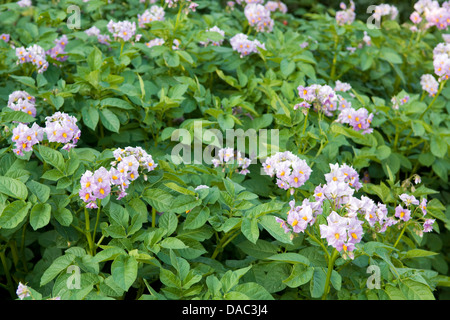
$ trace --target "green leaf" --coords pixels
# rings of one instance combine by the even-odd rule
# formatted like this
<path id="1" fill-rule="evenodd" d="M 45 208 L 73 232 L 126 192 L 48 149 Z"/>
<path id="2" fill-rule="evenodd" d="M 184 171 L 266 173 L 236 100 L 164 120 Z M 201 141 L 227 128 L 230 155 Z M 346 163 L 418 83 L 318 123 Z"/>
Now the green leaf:
<path id="1" fill-rule="evenodd" d="M 27 203 L 21 200 L 17 200 L 7 205 L 3 210 L 0 215 L 0 227 L 6 229 L 12 229 L 16 227 L 27 217 L 28 211 L 31 207 L 31 203 Z"/>
<path id="2" fill-rule="evenodd" d="M 232 116 L 228 114 L 219 114 L 217 118 L 218 123 L 222 130 L 225 130 L 234 128 L 234 124 L 235 124 L 234 120 Z"/>
<path id="3" fill-rule="evenodd" d="M 400 282 L 400 288 L 401 290 L 408 300 L 435 300 L 435 298 L 432 292 L 428 286 L 422 283 L 413 280 L 407 279 L 405 279 Z"/>
<path id="4" fill-rule="evenodd" d="M 102 109 L 100 113 L 100 117 L 101 121 L 105 128 L 112 132 L 114 132 L 118 133 L 120 128 L 120 122 L 118 117 L 113 112 L 108 109 L 104 108 L 106 109 Z"/>
<path id="5" fill-rule="evenodd" d="M 97 108 L 90 106 L 84 106 L 81 111 L 82 113 L 82 119 L 85 125 L 91 129 L 94 130 L 96 129 L 99 119 L 99 113 Z"/>
<path id="6" fill-rule="evenodd" d="M 270 293 L 262 286 L 261 285 L 254 282 L 248 282 L 246 283 L 240 284 L 235 287 L 234 287 L 233 291 L 236 292 L 243 294 L 251 300 L 255 300 L 259 301 L 264 300 L 274 300 L 274 299 Z"/>
<path id="7" fill-rule="evenodd" d="M 178 220 L 177 215 L 171 212 L 166 212 L 159 218 L 158 222 L 158 226 L 167 230 L 167 231 L 166 235 L 169 236 L 175 231 L 178 225 Z"/>
<path id="8" fill-rule="evenodd" d="M 143 199 L 153 207 L 159 212 L 164 212 L 169 211 L 174 199 L 174 197 L 169 193 L 168 192 L 161 189 L 147 189 L 143 194 Z"/>
<path id="9" fill-rule="evenodd" d="M 171 211 L 175 212 L 176 213 L 187 213 L 185 212 L 191 210 L 202 203 L 200 199 L 196 199 L 196 197 L 188 195 L 181 195 L 177 197 L 176 197 L 171 206 Z"/>
<path id="10" fill-rule="evenodd" d="M 134 108 L 130 103 L 122 99 L 116 98 L 107 98 L 102 100 L 101 101 L 101 106 L 103 107 L 107 107 L 109 106 L 118 108 L 126 110 L 133 110 Z"/>
<path id="11" fill-rule="evenodd" d="M 191 211 L 187 214 L 186 221 L 185 219 L 184 229 L 188 230 L 191 229 L 196 229 L 202 227 L 207 221 L 210 216 L 210 209 L 207 207 L 199 208 L 201 207 L 196 207 Z"/>
<path id="12" fill-rule="evenodd" d="M 127 255 L 118 255 L 114 260 L 111 266 L 111 273 L 115 283 L 122 289 L 126 292 L 128 290 L 137 278 L 138 268 L 138 263 L 134 257 Z"/>
<path id="13" fill-rule="evenodd" d="M 170 183 L 165 183 L 164 185 L 169 188 L 173 190 L 186 195 L 195 196 L 196 194 L 196 192 L 182 187 L 172 182 L 168 182 Z"/>
<path id="14" fill-rule="evenodd" d="M 26 185 L 31 192 L 38 198 L 40 202 L 44 203 L 49 199 L 50 193 L 50 189 L 51 188 L 46 185 L 40 183 L 33 180 L 31 180 L 26 183 Z"/>
<path id="15" fill-rule="evenodd" d="M 445 140 L 439 136 L 436 136 L 436 135 L 432 137 L 430 143 L 430 149 L 433 155 L 434 155 L 439 158 L 443 158 L 447 153 L 448 146 Z"/>
<path id="16" fill-rule="evenodd" d="M 281 228 L 279 224 L 276 221 L 274 216 L 270 215 L 265 215 L 260 218 L 260 223 L 266 231 L 268 231 L 274 238 L 283 243 L 290 244 L 292 244 L 292 239 L 291 241 L 290 235 L 285 233 L 283 228 Z"/>
<path id="17" fill-rule="evenodd" d="M 309 259 L 304 256 L 297 253 L 280 253 L 282 254 L 278 254 L 265 258 L 268 260 L 281 261 L 290 263 L 295 264 L 301 264 L 307 266 L 311 265 Z"/>
<path id="18" fill-rule="evenodd" d="M 162 268 L 160 270 L 160 281 L 166 286 L 172 288 L 181 288 L 181 281 L 174 273 L 169 270 Z"/>
<path id="19" fill-rule="evenodd" d="M 36 118 L 24 112 L 20 111 L 13 111 L 9 112 L 4 112 L 1 117 L 2 122 L 10 122 L 15 121 L 23 123 L 30 123 L 36 121 Z"/>
<path id="20" fill-rule="evenodd" d="M 72 264 L 76 257 L 75 255 L 68 253 L 64 255 L 56 258 L 53 262 L 48 269 L 46 269 L 41 278 L 40 285 L 43 286 L 51 281 L 70 265 Z"/>
<path id="21" fill-rule="evenodd" d="M 35 84 L 35 80 L 34 79 L 30 77 L 22 76 L 10 75 L 11 78 L 13 78 L 19 82 L 27 86 L 34 88 L 36 88 Z"/>
<path id="22" fill-rule="evenodd" d="M 60 96 L 58 96 L 50 95 L 50 100 L 53 105 L 56 109 L 57 110 L 59 110 L 64 103 L 64 98 Z"/>
<path id="23" fill-rule="evenodd" d="M 172 237 L 169 237 L 161 241 L 160 246 L 167 249 L 184 249 L 189 248 L 182 241 L 176 238 Z"/>
<path id="24" fill-rule="evenodd" d="M 395 50 L 388 47 L 383 47 L 380 52 L 380 58 L 385 60 L 393 64 L 401 64 L 403 60 L 402 59 L 401 57 Z"/>
<path id="25" fill-rule="evenodd" d="M 70 210 L 66 208 L 59 208 L 58 210 L 54 211 L 53 216 L 54 214 L 55 219 L 62 225 L 67 227 L 70 226 L 73 221 L 73 216 Z"/>
<path id="26" fill-rule="evenodd" d="M 310 292 L 312 297 L 315 298 L 319 298 L 324 294 L 324 290 L 326 279 L 326 272 L 324 268 L 314 268 L 313 278 L 311 279 L 310 286 Z"/>
<path id="27" fill-rule="evenodd" d="M 36 230 L 45 226 L 49 223 L 51 215 L 51 208 L 50 204 L 46 203 L 37 203 L 32 209 L 30 215 L 30 225 L 34 228 L 32 229 Z"/>
<path id="28" fill-rule="evenodd" d="M 163 55 L 163 57 L 168 67 L 174 68 L 178 66 L 180 62 L 180 58 L 178 54 L 177 54 L 173 51 L 165 51 Z"/>
<path id="29" fill-rule="evenodd" d="M 288 287 L 292 288 L 296 288 L 307 283 L 312 279 L 314 272 L 314 268 L 312 267 L 307 267 L 301 264 L 294 264 L 290 276 L 284 280 L 283 281 Z"/>
<path id="30" fill-rule="evenodd" d="M 28 195 L 28 191 L 26 185 L 22 182 L 16 179 L 10 178 L 11 177 L 0 176 L 0 193 L 2 193 L 13 198 L 24 200 L 26 199 Z"/>
<path id="31" fill-rule="evenodd" d="M 64 159 L 61 153 L 60 152 L 45 146 L 41 145 L 39 145 L 38 149 L 40 154 L 45 162 L 51 165 L 57 169 L 61 172 L 64 172 L 65 166 Z"/>
<path id="32" fill-rule="evenodd" d="M 275 245 L 265 240 L 259 239 L 255 243 L 249 242 L 251 241 L 246 240 L 238 244 L 237 243 L 237 247 L 243 251 L 243 252 L 252 257 L 254 257 L 258 259 L 264 259 L 271 256 L 275 255 L 277 253 L 278 247 Z"/>
<path id="33" fill-rule="evenodd" d="M 246 218 L 243 218 L 241 226 L 241 230 L 244 236 L 250 241 L 255 244 L 258 239 L 259 235 L 258 220 L 255 218 L 250 219 L 245 217 Z"/>
<path id="34" fill-rule="evenodd" d="M 422 257 L 427 257 L 432 256 L 440 254 L 438 253 L 421 249 L 413 249 L 406 252 L 402 252 L 400 256 L 400 260 L 407 259 Z"/>
<path id="35" fill-rule="evenodd" d="M 391 154 L 391 150 L 388 146 L 382 145 L 384 146 L 380 146 L 377 148 L 376 155 L 379 160 L 383 160 L 387 159 L 390 155 Z"/>
<path id="36" fill-rule="evenodd" d="M 95 45 L 93 49 L 87 58 L 87 62 L 89 67 L 91 71 L 99 70 L 102 66 L 103 62 L 102 53 Z"/>
<path id="37" fill-rule="evenodd" d="M 406 298 L 400 289 L 389 284 L 387 284 L 384 290 L 387 293 L 388 297 L 392 300 L 407 300 Z"/>
<path id="38" fill-rule="evenodd" d="M 60 171 L 57 169 L 54 169 L 44 172 L 41 178 L 52 181 L 57 181 L 65 176 L 64 175 L 61 171 Z"/>
<path id="39" fill-rule="evenodd" d="M 295 62 L 290 59 L 289 60 L 285 59 L 283 59 L 280 64 L 280 70 L 282 74 L 286 77 L 288 77 L 291 73 L 295 71 L 296 67 L 296 66 Z"/>

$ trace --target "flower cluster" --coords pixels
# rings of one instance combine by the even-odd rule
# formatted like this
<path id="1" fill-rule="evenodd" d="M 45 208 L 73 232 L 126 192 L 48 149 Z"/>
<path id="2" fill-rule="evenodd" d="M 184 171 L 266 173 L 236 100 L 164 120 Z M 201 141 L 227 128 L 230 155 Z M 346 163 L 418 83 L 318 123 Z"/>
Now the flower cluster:
<path id="1" fill-rule="evenodd" d="M 54 40 L 55 46 L 46 52 L 46 54 L 50 56 L 52 58 L 59 61 L 63 61 L 67 60 L 67 55 L 63 55 L 67 52 L 64 51 L 66 46 L 68 42 L 67 36 L 64 34 L 61 38 Z"/>
<path id="2" fill-rule="evenodd" d="M 323 111 L 324 114 L 328 116 L 332 116 L 332 111 L 336 110 L 337 108 L 338 97 L 336 93 L 330 86 L 326 85 L 321 85 L 315 84 L 307 87 L 301 86 L 297 87 L 299 95 L 304 101 L 310 105 L 314 105 L 314 109 Z"/>
<path id="3" fill-rule="evenodd" d="M 397 96 L 392 97 L 391 101 L 393 105 L 392 107 L 394 110 L 398 110 L 399 108 L 399 106 L 403 105 L 409 102 L 410 98 L 408 95 L 405 95 L 404 97 L 400 99 L 396 97 Z"/>
<path id="4" fill-rule="evenodd" d="M 116 193 L 118 200 L 127 195 L 126 191 L 132 181 L 136 180 L 142 173 L 143 168 L 148 172 L 153 171 L 157 166 L 150 155 L 140 147 L 127 147 L 124 149 L 117 149 L 112 152 L 116 160 L 111 163 L 110 171 L 102 167 L 93 172 L 87 170 L 80 179 L 81 188 L 79 191 L 80 198 L 86 203 L 86 208 L 98 208 L 97 199 L 103 199 L 112 193 L 112 188 L 117 187 Z M 147 177 L 144 172 L 144 179 Z"/>
<path id="5" fill-rule="evenodd" d="M 35 44 L 25 49 L 24 47 L 16 48 L 16 55 L 18 59 L 17 64 L 21 64 L 30 62 L 37 67 L 37 72 L 42 73 L 47 70 L 49 64 L 46 59 L 46 53 L 44 49 L 38 45 Z"/>
<path id="6" fill-rule="evenodd" d="M 249 4 L 245 7 L 244 12 L 250 26 L 255 27 L 258 32 L 270 32 L 273 30 L 274 22 L 270 16 L 272 12 L 264 6 L 260 4 Z"/>
<path id="7" fill-rule="evenodd" d="M 419 25 L 422 21 L 424 22 L 422 28 L 425 30 L 434 26 L 442 30 L 447 29 L 450 24 L 450 6 L 448 1 L 443 3 L 442 7 L 440 6 L 438 1 L 428 0 L 420 0 L 415 3 L 414 7 L 415 11 L 411 14 L 410 19 L 415 25 Z M 414 30 L 418 29 L 416 27 Z"/>
<path id="8" fill-rule="evenodd" d="M 165 13 L 164 9 L 156 5 L 152 5 L 150 9 L 145 11 L 142 15 L 138 14 L 138 24 L 140 28 L 144 28 L 146 24 L 150 23 L 154 21 L 164 21 Z"/>
<path id="9" fill-rule="evenodd" d="M 438 90 L 439 84 L 437 80 L 435 79 L 433 75 L 429 74 L 425 74 L 421 76 L 421 80 L 420 83 L 422 87 L 422 89 L 428 93 L 429 93 L 429 95 L 434 97 L 436 94 Z"/>
<path id="10" fill-rule="evenodd" d="M 360 242 L 364 233 L 362 225 L 364 223 L 356 217 L 342 217 L 333 210 L 327 218 L 327 225 L 324 224 L 320 225 L 320 232 L 321 238 L 325 238 L 328 244 L 340 252 L 344 251 L 345 255 L 353 259 L 354 257 L 355 244 Z"/>
<path id="11" fill-rule="evenodd" d="M 207 41 L 201 41 L 200 44 L 204 46 L 208 46 L 210 42 L 213 46 L 221 46 L 223 42 L 223 39 L 219 41 L 214 41 L 210 39 L 207 39 Z M 216 32 L 223 36 L 225 36 L 225 32 L 216 26 L 206 30 L 208 32 Z"/>
<path id="12" fill-rule="evenodd" d="M 22 300 L 27 297 L 30 297 L 30 291 L 28 287 L 20 282 L 19 281 L 18 289 L 17 287 L 16 293 L 20 300 Z"/>
<path id="13" fill-rule="evenodd" d="M 332 116 L 334 111 L 339 110 L 340 112 L 336 121 L 342 123 L 350 124 L 355 131 L 359 131 L 363 134 L 371 133 L 373 129 L 369 127 L 374 115 L 370 113 L 364 107 L 357 110 L 351 107 L 351 103 L 335 92 L 338 91 L 345 92 L 351 90 L 351 85 L 337 81 L 335 89 L 334 89 L 327 85 L 322 85 L 314 84 L 308 87 L 298 86 L 297 89 L 302 102 L 294 106 L 294 110 L 301 108 L 305 114 L 310 107 L 313 106 L 315 111 L 321 110 L 326 116 Z"/>
<path id="14" fill-rule="evenodd" d="M 398 16 L 398 10 L 395 6 L 387 4 L 381 4 L 377 6 L 376 6 L 374 11 L 373 16 L 376 20 L 380 21 L 383 16 L 389 16 L 390 19 L 393 20 Z"/>
<path id="15" fill-rule="evenodd" d="M 236 164 L 235 160 L 237 160 L 237 166 L 236 171 L 240 174 L 245 175 L 251 171 L 247 170 L 251 163 L 251 160 L 242 155 L 240 151 L 235 152 L 233 148 L 223 148 L 218 151 L 217 159 L 212 159 L 212 164 L 216 167 L 222 166 L 224 171 L 226 166 L 230 165 L 234 165 Z"/>
<path id="16" fill-rule="evenodd" d="M 155 39 L 148 41 L 150 42 L 145 43 L 147 47 L 152 48 L 150 47 L 156 46 L 160 46 L 164 44 L 165 43 L 164 39 L 160 38 L 155 38 Z"/>
<path id="17" fill-rule="evenodd" d="M 250 55 L 252 53 L 257 53 L 259 48 L 266 50 L 265 45 L 261 43 L 261 42 L 257 40 L 252 40 L 254 41 L 249 40 L 247 35 L 240 33 L 234 36 L 230 39 L 230 43 L 233 49 L 239 53 L 241 58 L 244 56 Z"/>
<path id="18" fill-rule="evenodd" d="M 289 151 L 279 152 L 272 156 L 267 158 L 263 164 L 263 168 L 266 174 L 272 177 L 275 175 L 277 179 L 277 183 L 278 187 L 285 190 L 289 190 L 292 195 L 295 191 L 295 188 L 302 187 L 309 178 L 312 171 L 306 162 L 306 161 L 299 158 Z"/>
<path id="19" fill-rule="evenodd" d="M 124 21 L 115 22 L 111 19 L 107 25 L 108 31 L 113 34 L 114 39 L 116 40 L 119 38 L 123 40 L 124 41 L 129 41 L 132 39 L 136 32 L 136 22 Z M 138 35 L 135 36 L 138 37 Z"/>
<path id="20" fill-rule="evenodd" d="M 356 131 L 362 131 L 361 134 L 367 134 L 373 132 L 373 128 L 369 128 L 373 118 L 373 114 L 368 112 L 368 109 L 362 108 L 356 110 L 351 107 L 347 107 L 341 111 L 336 121 L 340 123 L 344 123 L 348 124 Z"/>
<path id="21" fill-rule="evenodd" d="M 440 43 L 434 48 L 433 53 L 433 62 L 434 70 L 435 74 L 439 77 L 439 82 L 443 80 L 448 80 L 450 75 L 450 44 L 446 43 Z M 450 20 L 450 15 L 449 18 Z"/>
<path id="22" fill-rule="evenodd" d="M 62 149 L 67 150 L 67 151 L 75 147 L 81 135 L 81 131 L 76 124 L 77 120 L 74 116 L 71 116 L 65 113 L 60 112 L 56 112 L 51 116 L 46 117 L 46 125 L 44 131 L 46 134 L 48 141 L 51 142 L 63 143 L 64 145 Z"/>
<path id="23" fill-rule="evenodd" d="M 96 27 L 94 26 L 84 31 L 89 36 L 96 36 L 99 43 L 104 44 L 108 46 L 111 44 L 109 43 L 111 40 L 109 36 L 110 35 L 105 35 L 101 34 L 99 29 Z"/>
<path id="24" fill-rule="evenodd" d="M 20 0 L 16 3 L 21 7 L 30 7 L 32 5 L 31 0 Z"/>
<path id="25" fill-rule="evenodd" d="M 23 156 L 25 152 L 31 151 L 33 146 L 43 140 L 43 129 L 36 124 L 33 124 L 31 128 L 26 125 L 20 122 L 17 127 L 13 129 L 12 134 L 12 140 L 15 144 L 15 149 L 14 147 L 13 152 L 20 156 Z"/>
<path id="26" fill-rule="evenodd" d="M 185 14 L 189 14 L 189 10 L 193 12 L 195 12 L 198 5 L 197 3 L 193 2 L 191 1 L 193 0 L 185 0 L 185 1 L 187 4 L 184 10 Z M 170 8 L 176 7 L 179 2 L 181 2 L 181 0 L 165 0 L 165 2 L 168 6 Z"/>
<path id="27" fill-rule="evenodd" d="M 422 197 L 421 202 L 412 195 L 408 195 L 407 193 L 402 193 L 399 197 L 402 201 L 403 205 L 399 204 L 395 209 L 395 216 L 401 221 L 407 222 L 411 220 L 416 212 L 421 211 L 422 216 L 414 221 L 415 228 L 414 230 L 418 235 L 422 237 L 424 232 L 431 232 L 433 229 L 433 225 L 436 219 L 427 219 L 423 218 L 427 215 L 427 199 Z M 405 207 L 404 209 L 403 204 Z"/>
<path id="28" fill-rule="evenodd" d="M 265 4 L 265 8 L 270 11 L 273 12 L 274 12 L 278 10 L 283 13 L 286 14 L 288 10 L 287 6 L 282 2 L 280 1 L 269 1 Z"/>
<path id="29" fill-rule="evenodd" d="M 331 212 L 326 219 L 327 223 L 319 225 L 321 238 L 325 238 L 328 244 L 341 253 L 344 258 L 354 258 L 355 245 L 361 241 L 364 234 L 364 226 L 376 233 L 384 233 L 388 227 L 395 225 L 401 221 L 408 222 L 412 216 L 412 206 L 416 206 L 414 212 L 420 209 L 423 215 L 421 224 L 417 222 L 415 231 L 420 237 L 425 232 L 430 232 L 435 219 L 425 219 L 427 199 L 422 199 L 420 203 L 415 197 L 407 194 L 399 195 L 406 208 L 400 205 L 395 208 L 395 214 L 389 217 L 387 206 L 382 203 L 375 204 L 373 200 L 363 195 L 360 199 L 353 196 L 355 191 L 362 187 L 358 173 L 349 165 L 330 164 L 331 171 L 325 175 L 326 184 L 316 186 L 314 193 L 314 202 L 307 198 L 304 199 L 301 206 L 295 206 L 295 200 L 289 201 L 290 209 L 287 213 L 287 219 L 275 218 L 286 233 L 296 233 L 305 232 L 308 226 L 312 226 L 317 220 L 317 216 L 322 214 L 325 201 L 331 206 Z M 273 167 L 265 165 L 265 171 L 269 170 Z"/>
<path id="30" fill-rule="evenodd" d="M 32 96 L 25 91 L 15 91 L 9 95 L 8 103 L 7 106 L 13 110 L 17 111 L 21 111 L 30 115 L 34 117 L 36 116 L 35 97 Z"/>
<path id="31" fill-rule="evenodd" d="M 336 21 L 338 25 L 352 24 L 356 17 L 355 10 L 355 6 L 354 1 L 350 0 L 350 6 L 348 9 L 345 3 L 340 3 L 340 7 L 342 10 L 336 12 Z"/>
<path id="32" fill-rule="evenodd" d="M 6 33 L 2 34 L 1 33 L 0 37 L 3 41 L 8 42 L 9 42 L 10 38 L 10 35 L 8 34 L 4 34 Z"/>
<path id="33" fill-rule="evenodd" d="M 337 79 L 334 90 L 337 92 L 346 92 L 351 90 L 352 88 L 350 84 L 348 83 L 342 82 L 338 80 Z"/>

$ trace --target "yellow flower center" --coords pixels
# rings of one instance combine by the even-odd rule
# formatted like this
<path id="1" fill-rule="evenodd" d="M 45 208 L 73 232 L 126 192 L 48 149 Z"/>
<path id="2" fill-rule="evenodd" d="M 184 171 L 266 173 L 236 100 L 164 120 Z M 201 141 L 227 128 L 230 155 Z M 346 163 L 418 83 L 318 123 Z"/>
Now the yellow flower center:
<path id="1" fill-rule="evenodd" d="M 340 237 L 339 233 L 336 233 L 335 236 L 336 239 L 338 240 Z"/>
<path id="2" fill-rule="evenodd" d="M 296 226 L 298 224 L 298 220 L 296 219 L 292 222 L 292 226 Z"/>

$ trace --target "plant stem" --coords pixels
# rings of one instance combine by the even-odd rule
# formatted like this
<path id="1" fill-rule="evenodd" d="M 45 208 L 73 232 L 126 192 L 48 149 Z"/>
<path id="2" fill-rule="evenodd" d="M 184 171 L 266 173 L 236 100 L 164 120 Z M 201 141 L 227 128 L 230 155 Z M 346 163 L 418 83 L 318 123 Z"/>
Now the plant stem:
<path id="1" fill-rule="evenodd" d="M 155 227 L 156 225 L 156 210 L 153 206 L 152 208 L 152 227 Z"/>
<path id="2" fill-rule="evenodd" d="M 323 297 L 322 295 L 322 300 L 326 300 L 328 293 L 329 290 L 331 277 L 334 266 L 335 261 L 337 258 L 339 254 L 339 253 L 335 248 L 331 257 L 328 262 L 328 268 L 325 285 L 324 292 Z"/>
<path id="3" fill-rule="evenodd" d="M 408 224 L 409 223 L 405 223 L 405 224 L 401 232 L 394 245 L 395 248 L 398 244 L 401 238 L 406 230 L 406 228 Z"/>
<path id="4" fill-rule="evenodd" d="M 334 80 L 336 71 L 336 65 L 338 52 L 337 48 L 338 48 L 339 41 L 339 37 L 336 33 L 335 37 L 334 54 L 331 71 L 330 76 L 331 80 L 335 81 Z"/>
<path id="5" fill-rule="evenodd" d="M 326 261 L 328 262 L 330 260 L 330 256 L 327 249 L 323 243 L 313 235 L 307 230 L 305 230 L 306 234 L 315 242 L 319 244 L 322 248 L 325 254 Z"/>
<path id="6" fill-rule="evenodd" d="M 233 234 L 234 233 L 226 233 L 222 239 L 220 240 L 213 253 L 211 257 L 211 259 L 215 259 L 220 252 L 224 249 L 226 245 L 236 237 L 239 233 L 240 228 L 236 230 L 238 231 Z"/>
<path id="7" fill-rule="evenodd" d="M 89 248 L 89 253 L 90 255 L 94 255 L 93 250 L 94 245 L 93 244 L 91 235 L 90 230 L 90 221 L 89 214 L 87 208 L 84 209 L 85 217 L 85 234 L 88 242 Z"/>
<path id="8" fill-rule="evenodd" d="M 94 244 L 95 243 L 95 239 L 98 225 L 101 211 L 101 199 L 98 205 L 97 215 L 95 225 L 93 232 L 92 240 Z"/>
<path id="9" fill-rule="evenodd" d="M 2 263 L 3 268 L 7 279 L 7 284 L 10 294 L 13 299 L 15 298 L 15 293 L 14 286 L 7 264 L 6 260 L 5 251 L 7 249 L 3 249 L 0 253 L 0 259 Z"/>

